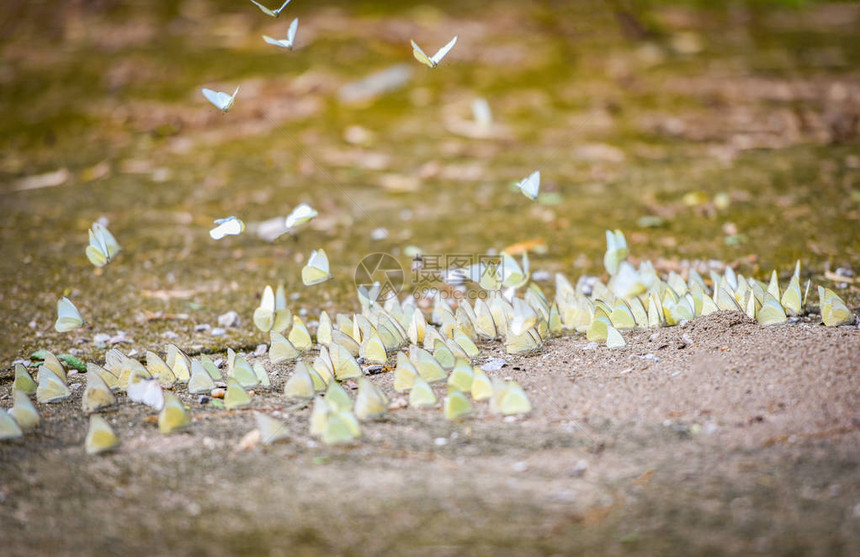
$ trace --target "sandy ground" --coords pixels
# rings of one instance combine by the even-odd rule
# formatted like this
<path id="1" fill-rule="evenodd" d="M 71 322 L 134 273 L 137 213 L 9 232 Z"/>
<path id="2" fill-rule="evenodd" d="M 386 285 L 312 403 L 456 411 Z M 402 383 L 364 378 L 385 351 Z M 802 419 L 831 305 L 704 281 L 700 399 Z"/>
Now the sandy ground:
<path id="1" fill-rule="evenodd" d="M 281 413 L 293 435 L 289 443 L 238 450 L 242 437 L 254 427 L 252 409 L 230 412 L 206 406 L 185 395 L 195 421 L 189 432 L 160 436 L 148 410 L 125 400 L 107 415 L 123 442 L 119 452 L 91 458 L 82 451 L 87 422 L 79 410 L 81 389 L 67 403 L 39 406 L 45 418 L 37 433 L 0 445 L 0 542 L 7 555 L 31 552 L 191 554 L 293 554 L 310 553 L 377 554 L 387 551 L 411 555 L 589 553 L 765 553 L 856 554 L 860 549 L 860 383 L 860 332 L 855 328 L 830 329 L 804 322 L 763 329 L 739 314 L 721 312 L 679 327 L 632 333 L 628 350 L 612 351 L 573 336 L 553 340 L 539 353 L 525 357 L 506 357 L 510 364 L 494 374 L 519 380 L 536 407 L 528 418 L 512 421 L 493 416 L 483 404 L 473 418 L 458 424 L 447 423 L 439 410 L 402 409 L 364 427 L 364 439 L 355 446 L 330 448 L 314 442 L 307 433 L 308 408 L 296 410 L 278 393 L 290 366 L 281 366 L 272 392 L 256 394 L 252 408 Z M 6 371 L 0 392 L 6 407 L 12 374 Z M 372 377 L 390 394 L 393 373 Z M 500 346 L 489 344 L 484 353 L 500 355 Z"/>

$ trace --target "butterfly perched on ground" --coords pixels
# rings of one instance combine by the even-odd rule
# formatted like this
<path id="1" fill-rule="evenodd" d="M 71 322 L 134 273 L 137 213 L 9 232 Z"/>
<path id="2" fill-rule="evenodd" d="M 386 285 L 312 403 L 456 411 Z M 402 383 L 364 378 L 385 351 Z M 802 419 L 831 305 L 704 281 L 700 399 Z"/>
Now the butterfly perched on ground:
<path id="1" fill-rule="evenodd" d="M 55 329 L 59 332 L 66 332 L 74 330 L 81 327 L 84 322 L 82 317 L 79 311 L 76 307 L 66 296 L 57 301 L 57 309 L 58 317 L 55 324 Z"/>
<path id="2" fill-rule="evenodd" d="M 264 34 L 263 38 L 266 43 L 283 48 L 293 49 L 298 23 L 298 18 L 295 18 L 289 26 L 286 39 L 275 39 Z"/>
<path id="3" fill-rule="evenodd" d="M 234 216 L 214 220 L 214 222 L 217 226 L 209 231 L 211 239 L 219 240 L 228 235 L 239 235 L 244 231 L 245 225 L 243 221 Z"/>
<path id="4" fill-rule="evenodd" d="M 112 260 L 112 259 L 121 249 L 115 238 L 104 225 L 96 222 L 89 231 L 89 244 L 86 249 L 86 254 L 91 263 L 97 267 L 101 267 Z"/>
<path id="5" fill-rule="evenodd" d="M 233 106 L 236 95 L 239 90 L 238 86 L 232 95 L 228 95 L 227 93 L 216 91 L 206 88 L 202 88 L 201 91 L 205 98 L 224 113 L 228 112 Z"/>
<path id="6" fill-rule="evenodd" d="M 411 44 L 413 48 L 413 55 L 417 60 L 431 68 L 436 68 L 441 61 L 455 45 L 459 36 L 455 36 L 451 41 L 437 51 L 432 57 L 428 57 L 420 47 L 412 39 Z"/>
<path id="7" fill-rule="evenodd" d="M 254 4 L 265 14 L 275 18 L 278 18 L 280 14 L 292 0 L 286 0 L 278 9 L 272 10 L 255 1 L 255 0 L 250 0 Z"/>

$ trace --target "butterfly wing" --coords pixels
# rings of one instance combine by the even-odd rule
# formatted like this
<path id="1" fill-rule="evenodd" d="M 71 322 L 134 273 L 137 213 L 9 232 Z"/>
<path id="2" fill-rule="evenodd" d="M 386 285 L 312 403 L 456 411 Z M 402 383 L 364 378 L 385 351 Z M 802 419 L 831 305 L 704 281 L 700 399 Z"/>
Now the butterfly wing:
<path id="1" fill-rule="evenodd" d="M 259 3 L 254 0 L 250 1 L 257 6 L 263 13 L 272 17 L 278 17 L 280 10 L 278 10 L 278 13 L 275 12 L 266 7 Z"/>
<path id="2" fill-rule="evenodd" d="M 278 9 L 273 12 L 274 17 L 278 17 L 280 14 L 286 7 L 291 1 L 292 0 L 285 0 L 285 1 Z"/>
<path id="3" fill-rule="evenodd" d="M 413 54 L 416 59 L 423 64 L 424 64 L 431 68 L 435 68 L 438 63 L 435 62 L 423 52 L 423 50 L 412 39 L 411 44 L 413 48 Z"/>
<path id="4" fill-rule="evenodd" d="M 219 109 L 223 111 L 223 102 L 221 98 L 222 93 L 217 92 L 206 88 L 202 88 L 201 91 L 204 96 L 208 101 Z"/>
<path id="5" fill-rule="evenodd" d="M 517 184 L 523 194 L 528 198 L 532 200 L 536 199 L 538 195 L 540 186 L 540 171 L 535 171 Z"/>
<path id="6" fill-rule="evenodd" d="M 302 270 L 302 277 L 303 283 L 307 286 L 315 285 L 333 278 L 329 271 L 329 263 L 325 250 L 321 249 L 313 252 L 310 257 L 308 263 Z"/>
<path id="7" fill-rule="evenodd" d="M 292 21 L 288 30 L 287 37 L 286 41 L 288 48 L 292 49 L 294 42 L 297 30 L 298 22 L 298 17 Z"/>
<path id="8" fill-rule="evenodd" d="M 431 58 L 434 67 L 443 59 L 454 46 L 458 40 L 458 36 L 455 36 L 451 41 L 437 51 Z"/>

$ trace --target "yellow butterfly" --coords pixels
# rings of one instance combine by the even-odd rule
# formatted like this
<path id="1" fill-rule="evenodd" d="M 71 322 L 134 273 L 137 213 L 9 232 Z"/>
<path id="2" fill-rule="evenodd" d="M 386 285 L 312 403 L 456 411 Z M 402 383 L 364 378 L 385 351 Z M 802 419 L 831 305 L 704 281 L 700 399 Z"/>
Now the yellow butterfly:
<path id="1" fill-rule="evenodd" d="M 233 378 L 231 377 L 227 379 L 227 390 L 224 399 L 224 405 L 227 410 L 248 406 L 251 402 L 251 397 L 239 383 Z"/>
<path id="2" fill-rule="evenodd" d="M 330 382 L 326 390 L 325 399 L 331 410 L 336 412 L 351 411 L 353 404 L 347 392 L 336 382 Z"/>
<path id="3" fill-rule="evenodd" d="M 475 401 L 483 401 L 491 398 L 493 394 L 493 385 L 489 378 L 484 371 L 478 368 L 474 368 L 473 380 L 470 389 L 472 397 Z"/>
<path id="4" fill-rule="evenodd" d="M 323 345 L 331 344 L 332 340 L 332 323 L 330 318 L 326 311 L 322 311 L 319 318 L 319 324 L 317 328 L 316 339 L 318 344 Z"/>
<path id="5" fill-rule="evenodd" d="M 112 392 L 121 390 L 118 377 L 106 369 L 93 363 L 89 362 L 87 364 L 87 373 L 94 373 L 99 375 L 99 376 Z"/>
<path id="6" fill-rule="evenodd" d="M 260 386 L 264 388 L 269 388 L 271 384 L 268 374 L 265 368 L 261 362 L 257 361 L 252 367 L 252 368 Z"/>
<path id="7" fill-rule="evenodd" d="M 264 289 L 259 306 L 255 309 L 253 317 L 253 322 L 258 329 L 263 332 L 268 332 L 273 330 L 280 333 L 284 331 L 290 324 L 292 317 L 290 310 L 286 307 L 286 298 L 283 284 L 279 284 L 276 293 L 272 290 L 271 286 L 267 285 Z"/>
<path id="8" fill-rule="evenodd" d="M 431 407 L 436 405 L 438 401 L 434 392 L 428 383 L 419 377 L 417 377 L 412 385 L 409 396 L 409 406 L 418 408 Z"/>
<path id="9" fill-rule="evenodd" d="M 302 270 L 302 281 L 307 286 L 315 285 L 329 280 L 333 278 L 330 269 L 328 258 L 324 249 L 319 249 L 312 252 L 307 263 Z"/>
<path id="10" fill-rule="evenodd" d="M 191 426 L 191 420 L 184 406 L 175 394 L 169 391 L 164 393 L 164 404 L 158 416 L 158 423 L 159 429 L 162 434 L 171 434 Z"/>
<path id="11" fill-rule="evenodd" d="M 321 346 L 319 355 L 314 360 L 312 364 L 313 368 L 324 382 L 327 384 L 334 379 L 334 367 L 328 350 L 325 346 Z"/>
<path id="12" fill-rule="evenodd" d="M 316 391 L 313 379 L 306 365 L 301 361 L 296 364 L 292 375 L 285 384 L 284 389 L 284 395 L 290 398 L 309 400 L 313 399 Z"/>
<path id="13" fill-rule="evenodd" d="M 386 349 L 384 344 L 380 337 L 376 332 L 366 337 L 360 347 L 359 355 L 368 363 L 373 364 L 386 364 L 388 360 Z"/>
<path id="14" fill-rule="evenodd" d="M 170 388 L 176 380 L 176 377 L 172 370 L 158 355 L 150 351 L 146 351 L 146 367 L 152 376 L 158 379 L 160 385 L 164 388 Z"/>
<path id="15" fill-rule="evenodd" d="M 606 344 L 608 348 L 613 349 L 623 348 L 627 346 L 627 344 L 625 340 L 618 330 L 611 325 L 607 327 L 607 333 Z"/>
<path id="16" fill-rule="evenodd" d="M 470 392 L 474 378 L 474 371 L 471 365 L 467 362 L 463 360 L 458 360 L 447 380 L 447 383 L 449 390 L 456 390 L 466 392 Z"/>
<path id="17" fill-rule="evenodd" d="M 411 42 L 414 57 L 420 62 L 431 68 L 436 68 L 441 61 L 455 45 L 459 36 L 455 36 L 451 41 L 441 48 L 431 57 L 426 55 L 413 39 Z"/>
<path id="18" fill-rule="evenodd" d="M 200 354 L 200 361 L 202 365 L 205 370 L 213 380 L 222 380 L 222 373 L 211 359 L 205 354 Z"/>
<path id="19" fill-rule="evenodd" d="M 785 323 L 787 320 L 787 316 L 781 305 L 769 290 L 765 295 L 764 302 L 756 314 L 756 318 L 759 323 L 764 326 Z"/>
<path id="20" fill-rule="evenodd" d="M 329 412 L 326 419 L 325 429 L 322 435 L 323 442 L 327 444 L 340 444 L 352 442 L 360 436 L 360 427 L 354 414 L 348 410 L 341 412 Z"/>
<path id="21" fill-rule="evenodd" d="M 165 362 L 171 369 L 178 382 L 185 383 L 189 381 L 191 373 L 191 365 L 190 360 L 186 354 L 174 344 L 168 344 Z"/>
<path id="22" fill-rule="evenodd" d="M 52 371 L 44 366 L 40 366 L 38 385 L 36 393 L 38 402 L 43 403 L 48 403 L 59 402 L 67 399 L 71 396 L 71 392 L 65 382 Z"/>
<path id="23" fill-rule="evenodd" d="M 544 342 L 538 332 L 532 328 L 521 335 L 512 335 L 508 336 L 505 346 L 507 354 L 525 354 L 533 352 L 541 347 Z"/>
<path id="24" fill-rule="evenodd" d="M 14 406 L 9 410 L 9 414 L 23 431 L 27 431 L 38 426 L 40 422 L 40 415 L 27 394 L 22 391 L 17 389 L 13 389 L 12 394 Z"/>
<path id="25" fill-rule="evenodd" d="M 330 348 L 330 353 L 334 370 L 335 378 L 340 381 L 357 377 L 362 376 L 361 368 L 353 357 L 346 348 L 338 344 L 332 344 Z"/>
<path id="26" fill-rule="evenodd" d="M 56 356 L 51 352 L 46 350 L 44 353 L 44 359 L 41 365 L 49 369 L 53 372 L 65 383 L 67 383 L 67 374 L 62 364 Z M 36 381 L 39 382 L 39 375 L 37 369 Z"/>
<path id="27" fill-rule="evenodd" d="M 116 403 L 116 399 L 112 391 L 97 370 L 92 369 L 88 369 L 86 376 L 87 385 L 82 398 L 82 408 L 85 413 L 91 413 L 112 405 Z"/>
<path id="28" fill-rule="evenodd" d="M 260 382 L 254 370 L 245 358 L 237 355 L 235 358 L 233 367 L 228 370 L 231 377 L 236 380 L 237 383 L 244 388 L 256 387 Z"/>
<path id="29" fill-rule="evenodd" d="M 58 316 L 55 325 L 55 330 L 62 333 L 74 330 L 83 326 L 84 322 L 80 313 L 73 303 L 67 297 L 63 296 L 57 303 L 57 312 Z"/>
<path id="30" fill-rule="evenodd" d="M 354 407 L 354 413 L 359 420 L 363 421 L 380 417 L 386 413 L 388 409 L 389 399 L 381 389 L 365 377 L 359 377 L 358 382 L 359 388 Z"/>
<path id="31" fill-rule="evenodd" d="M 458 420 L 470 414 L 473 410 L 472 404 L 462 392 L 458 391 L 455 391 L 448 394 L 444 400 L 444 413 L 446 418 L 450 421 Z"/>
<path id="32" fill-rule="evenodd" d="M 396 363 L 394 381 L 394 389 L 398 392 L 403 392 L 411 389 L 418 375 L 417 369 L 403 352 L 398 352 L 396 358 Z"/>
<path id="33" fill-rule="evenodd" d="M 214 381 L 201 362 L 194 358 L 191 365 L 191 375 L 188 384 L 188 392 L 191 394 L 209 394 L 215 387 Z"/>
<path id="34" fill-rule="evenodd" d="M 604 255 L 604 266 L 610 275 L 614 275 L 618 272 L 620 263 L 628 257 L 629 251 L 624 234 L 619 230 L 611 231 L 607 230 L 606 235 L 607 249 Z"/>
<path id="35" fill-rule="evenodd" d="M 270 347 L 268 353 L 269 359 L 272 364 L 276 364 L 297 359 L 301 354 L 294 345 L 286 338 L 282 334 L 272 330 L 270 333 Z"/>
<path id="36" fill-rule="evenodd" d="M 23 431 L 13 417 L 4 409 L 0 409 L 0 440 L 16 439 L 23 436 Z"/>
<path id="37" fill-rule="evenodd" d="M 287 338 L 298 351 L 306 351 L 312 349 L 313 343 L 309 331 L 299 316 L 295 315 L 293 318 L 293 325 Z"/>
<path id="38" fill-rule="evenodd" d="M 261 442 L 265 445 L 271 445 L 290 438 L 290 433 L 286 424 L 281 421 L 260 412 L 254 412 L 257 430 L 260 432 Z"/>
<path id="39" fill-rule="evenodd" d="M 440 364 L 430 353 L 423 349 L 416 346 L 411 346 L 409 352 L 409 359 L 418 371 L 420 377 L 429 383 L 445 380 L 447 376 L 446 372 Z"/>
<path id="40" fill-rule="evenodd" d="M 407 336 L 412 343 L 417 345 L 423 343 L 425 334 L 426 323 L 422 311 L 414 311 L 407 332 Z"/>
<path id="41" fill-rule="evenodd" d="M 37 384 L 29 374 L 27 370 L 22 364 L 19 363 L 15 365 L 15 378 L 13 384 L 13 389 L 21 391 L 29 395 L 36 394 Z"/>
<path id="42" fill-rule="evenodd" d="M 86 256 L 94 266 L 101 268 L 118 254 L 121 249 L 115 238 L 104 225 L 97 222 L 96 221 L 88 232 L 89 236 L 89 244 L 86 249 Z"/>
<path id="43" fill-rule="evenodd" d="M 325 430 L 328 416 L 330 410 L 328 404 L 324 398 L 320 396 L 316 396 L 314 400 L 311 416 L 309 422 L 309 426 L 310 434 L 314 436 L 322 436 Z"/>
<path id="44" fill-rule="evenodd" d="M 442 339 L 435 339 L 433 346 L 433 357 L 441 366 L 445 371 L 449 371 L 453 369 L 456 362 L 456 359 L 454 354 Z"/>
<path id="45" fill-rule="evenodd" d="M 350 355 L 354 357 L 359 355 L 360 351 L 360 344 L 351 336 L 339 330 L 334 330 L 332 333 L 332 337 L 333 343 L 329 346 L 330 352 L 334 346 L 338 345 L 345 349 Z"/>
<path id="46" fill-rule="evenodd" d="M 795 271 L 789 283 L 780 300 L 785 312 L 789 315 L 795 316 L 801 314 L 803 310 L 802 295 L 799 282 L 800 266 L 799 259 L 796 264 Z"/>
<path id="47" fill-rule="evenodd" d="M 830 327 L 853 324 L 856 318 L 847 305 L 836 293 L 829 289 L 819 286 L 818 290 L 820 302 L 820 308 L 822 319 L 825 325 Z"/>
<path id="48" fill-rule="evenodd" d="M 98 415 L 94 414 L 90 416 L 90 422 L 88 431 L 85 441 L 85 450 L 87 454 L 97 454 L 109 451 L 115 449 L 119 444 L 119 440 L 111 427 L 105 419 Z"/>
<path id="49" fill-rule="evenodd" d="M 515 381 L 509 381 L 505 386 L 497 410 L 504 415 L 516 415 L 529 413 L 532 409 L 531 404 L 526 394 L 520 385 Z"/>

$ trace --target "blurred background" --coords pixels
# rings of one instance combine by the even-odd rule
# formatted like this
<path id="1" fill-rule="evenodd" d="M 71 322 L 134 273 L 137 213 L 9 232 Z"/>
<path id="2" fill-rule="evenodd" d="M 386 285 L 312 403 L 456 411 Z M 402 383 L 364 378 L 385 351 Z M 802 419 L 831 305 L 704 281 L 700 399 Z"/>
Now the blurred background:
<path id="1" fill-rule="evenodd" d="M 197 346 L 254 344 L 263 340 L 249 322 L 264 284 L 284 281 L 294 310 L 355 310 L 353 276 L 356 264 L 369 252 L 391 252 L 409 268 L 409 253 L 472 254 L 529 250 L 533 270 L 600 275 L 605 228 L 625 231 L 634 260 L 652 258 L 659 270 L 683 269 L 690 260 L 721 260 L 762 279 L 775 267 L 786 280 L 798 258 L 813 278 L 843 267 L 847 298 L 856 302 L 856 288 L 849 275 L 860 267 L 860 155 L 857 148 L 860 119 L 860 4 L 789 1 L 444 1 L 434 3 L 294 0 L 277 20 L 265 15 L 247 0 L 41 2 L 6 0 L 0 16 L 0 197 L 7 212 L 0 225 L 0 308 L 5 320 L 0 352 L 7 362 L 49 342 L 73 342 L 53 332 L 56 299 L 66 293 L 95 327 L 84 334 L 127 332 L 137 345 L 162 345 L 170 332 Z M 124 249 L 116 261 L 96 271 L 84 256 L 88 227 L 103 217 Z M 320 216 L 295 236 L 260 238 L 260 223 L 285 215 L 302 201 L 319 210 Z M 336 280 L 304 288 L 299 272 L 312 249 L 326 248 Z M 231 309 L 239 312 L 244 324 L 218 340 L 194 328 Z M 249 225 L 244 235 L 214 242 L 207 235 L 214 219 L 236 214 Z M 411 38 L 431 54 L 456 35 L 460 40 L 438 68 L 431 70 L 412 59 Z M 202 97 L 200 87 L 230 92 L 241 85 L 233 110 L 223 115 Z M 520 195 L 512 185 L 537 168 L 543 173 L 542 194 L 535 203 Z M 300 19 L 294 51 L 265 44 L 262 34 L 282 39 L 294 16 Z M 493 122 L 474 113 L 475 99 L 485 99 Z"/>

